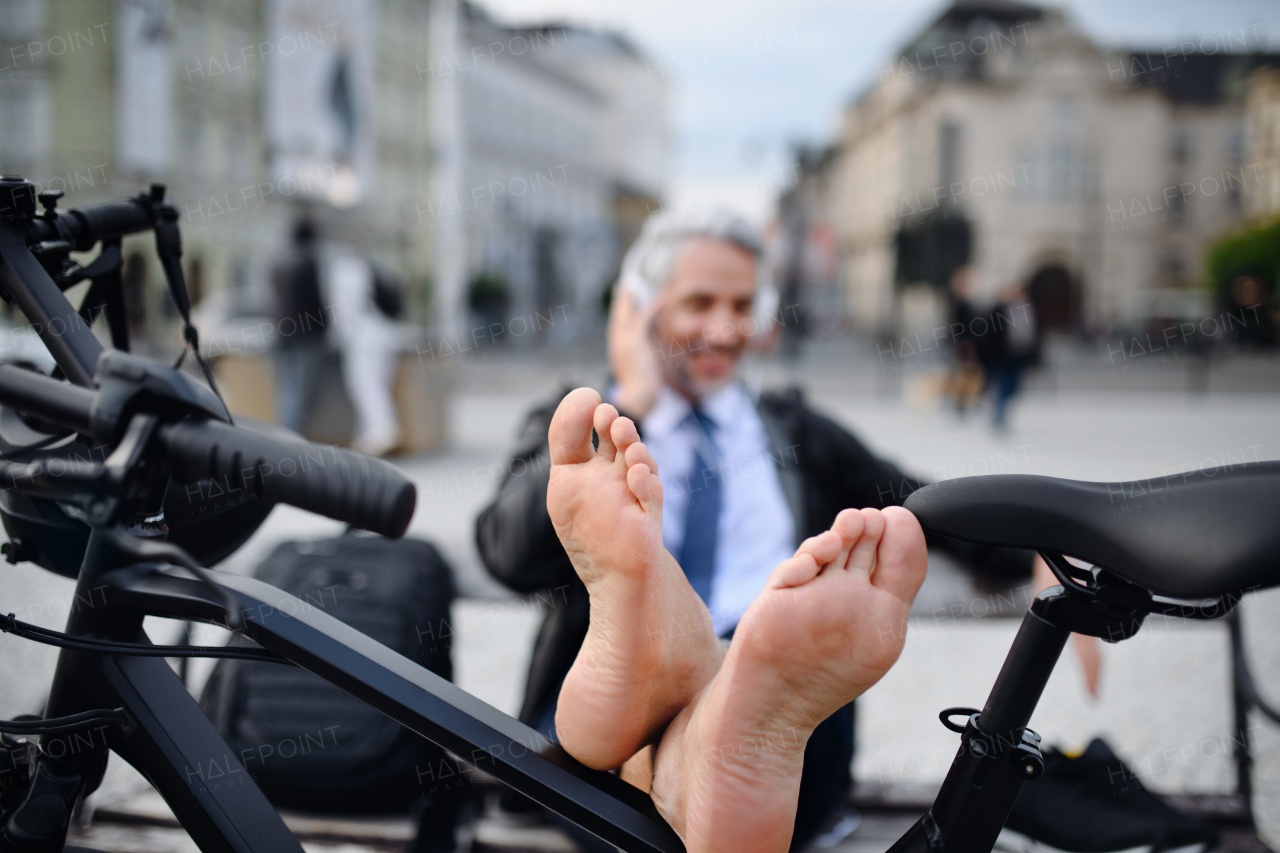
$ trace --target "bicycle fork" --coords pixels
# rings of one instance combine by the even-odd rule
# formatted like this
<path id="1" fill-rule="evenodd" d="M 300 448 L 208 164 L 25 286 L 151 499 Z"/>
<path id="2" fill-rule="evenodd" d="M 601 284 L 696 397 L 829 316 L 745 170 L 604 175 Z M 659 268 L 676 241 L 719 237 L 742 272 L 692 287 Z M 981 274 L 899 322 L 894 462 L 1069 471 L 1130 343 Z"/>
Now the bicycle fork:
<path id="1" fill-rule="evenodd" d="M 82 800 L 100 784 L 107 765 L 109 751 L 107 726 L 56 737 L 41 737 L 39 751 L 30 771 L 31 778 L 25 799 L 6 818 L 0 833 L 0 853 L 39 853 L 62 850 L 73 814 Z M 135 640 L 141 628 L 140 616 L 129 625 L 121 624 L 117 613 L 111 625 L 92 610 L 95 579 L 101 575 L 101 567 L 115 565 L 109 544 L 102 537 L 92 536 L 83 562 L 66 628 L 67 632 L 79 635 L 115 635 L 110 638 Z M 94 702 L 86 696 L 85 674 L 98 657 L 95 653 L 65 649 L 60 652 L 44 716 L 48 718 L 90 710 Z"/>
<path id="2" fill-rule="evenodd" d="M 127 729 L 113 728 L 74 738 L 43 738 L 26 799 L 8 816 L 0 833 L 0 853 L 43 853 L 62 850 L 75 809 L 101 782 L 111 750 L 139 768 L 161 792 L 179 820 L 205 852 L 216 853 L 251 853 L 262 850 L 301 852 L 301 847 L 257 787 L 243 774 L 243 784 L 218 788 L 204 784 L 204 768 L 217 761 L 227 764 L 230 751 L 163 657 L 128 657 L 65 649 L 60 652 L 45 717 L 54 717 L 102 707 L 123 707 L 131 723 Z M 119 551 L 108 536 L 93 530 L 77 585 L 77 605 L 69 616 L 66 633 L 131 642 L 147 642 L 142 629 L 143 611 L 120 606 L 120 594 L 107 583 L 106 574 L 134 563 L 133 558 Z"/>

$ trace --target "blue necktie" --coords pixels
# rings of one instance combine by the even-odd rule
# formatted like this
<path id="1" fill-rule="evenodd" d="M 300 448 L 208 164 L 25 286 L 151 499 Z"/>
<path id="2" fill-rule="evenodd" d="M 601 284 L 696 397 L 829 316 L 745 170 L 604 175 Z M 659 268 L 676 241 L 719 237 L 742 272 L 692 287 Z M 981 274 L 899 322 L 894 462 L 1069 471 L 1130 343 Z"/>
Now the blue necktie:
<path id="1" fill-rule="evenodd" d="M 684 537 L 678 559 L 692 587 L 706 604 L 710 602 L 716 555 L 718 523 L 721 507 L 721 482 L 715 460 L 707 458 L 706 450 L 715 424 L 706 414 L 696 410 L 691 414 L 697 421 L 696 428 L 705 433 L 707 441 L 695 441 L 693 468 L 688 478 L 689 500 L 686 512 Z"/>

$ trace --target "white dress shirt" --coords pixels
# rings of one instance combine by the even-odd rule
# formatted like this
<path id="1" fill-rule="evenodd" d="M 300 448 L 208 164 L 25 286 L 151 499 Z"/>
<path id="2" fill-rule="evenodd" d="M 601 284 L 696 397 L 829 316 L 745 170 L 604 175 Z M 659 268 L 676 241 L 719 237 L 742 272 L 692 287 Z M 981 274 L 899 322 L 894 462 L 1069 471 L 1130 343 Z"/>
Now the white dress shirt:
<path id="1" fill-rule="evenodd" d="M 785 497 L 774 458 L 780 451 L 772 449 L 751 392 L 735 381 L 702 401 L 702 411 L 716 423 L 710 435 L 719 458 L 721 503 L 711 601 L 707 602 L 717 635 L 734 628 L 751 602 L 759 595 L 775 566 L 795 553 L 795 522 Z M 695 443 L 704 441 L 688 400 L 664 385 L 651 412 L 641 422 L 643 438 L 658 464 L 664 494 L 663 535 L 666 549 L 678 557 L 681 549 L 690 490 L 702 485 L 693 474 Z"/>

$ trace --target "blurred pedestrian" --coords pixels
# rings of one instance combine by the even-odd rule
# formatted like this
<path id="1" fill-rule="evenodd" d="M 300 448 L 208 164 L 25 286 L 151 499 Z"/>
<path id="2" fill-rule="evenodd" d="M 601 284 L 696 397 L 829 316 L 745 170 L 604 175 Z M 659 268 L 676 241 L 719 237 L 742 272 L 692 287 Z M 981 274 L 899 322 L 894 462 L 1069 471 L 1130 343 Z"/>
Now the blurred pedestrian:
<path id="1" fill-rule="evenodd" d="M 980 395 L 985 384 L 985 376 L 979 361 L 974 324 L 974 320 L 978 315 L 971 301 L 973 282 L 973 270 L 966 266 L 958 269 L 952 276 L 949 299 L 949 327 L 952 333 L 952 366 L 947 377 L 944 392 L 959 414 L 965 414 Z"/>
<path id="2" fill-rule="evenodd" d="M 331 257 L 328 274 L 334 305 L 334 329 L 341 349 L 343 380 L 356 414 L 356 426 L 352 446 L 359 451 L 376 456 L 386 455 L 395 449 L 401 438 L 393 391 L 400 350 L 400 338 L 397 326 L 379 305 L 376 296 L 376 272 L 369 260 L 348 247 L 337 247 Z"/>
<path id="3" fill-rule="evenodd" d="M 275 376 L 275 405 L 278 422 L 297 433 L 303 433 L 325 358 L 325 317 L 317 252 L 318 236 L 314 222 L 303 216 L 294 224 L 289 251 L 276 265 L 272 275 L 275 300 L 275 326 L 277 333 L 274 352 Z"/>
<path id="4" fill-rule="evenodd" d="M 991 355 L 990 382 L 994 389 L 993 422 L 996 428 L 1002 430 L 1007 427 L 1008 406 L 1020 390 L 1023 373 L 1039 361 L 1041 339 L 1040 327 L 1034 306 L 1022 284 L 1016 284 L 1007 291 L 990 315 L 990 351 Z"/>

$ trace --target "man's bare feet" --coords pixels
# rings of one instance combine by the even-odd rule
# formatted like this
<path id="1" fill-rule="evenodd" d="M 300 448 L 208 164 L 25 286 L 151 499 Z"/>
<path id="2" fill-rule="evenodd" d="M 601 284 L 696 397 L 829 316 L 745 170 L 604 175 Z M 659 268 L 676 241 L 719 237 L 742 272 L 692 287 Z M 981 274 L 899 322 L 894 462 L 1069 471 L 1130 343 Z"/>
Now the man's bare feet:
<path id="1" fill-rule="evenodd" d="M 662 489 L 655 462 L 632 424 L 590 388 L 578 388 L 565 397 L 557 409 L 548 433 L 552 466 L 546 504 L 558 536 L 590 595 L 590 623 L 587 637 L 562 687 L 556 715 L 556 730 L 562 746 L 578 760 L 595 769 L 614 769 L 660 735 L 662 730 L 715 674 L 724 655 L 707 610 L 662 542 Z M 591 447 L 593 425 L 599 439 L 598 450 Z"/>
<path id="2" fill-rule="evenodd" d="M 817 725 L 878 681 L 897 659 L 902 649 L 910 606 L 925 576 L 926 549 L 922 530 L 912 514 L 903 508 L 843 510 L 830 530 L 803 543 L 795 555 L 775 568 L 765 589 L 744 615 L 719 673 L 670 725 L 656 751 L 651 792 L 659 809 L 685 841 L 689 853 L 720 851 L 782 853 L 788 849 L 794 824 L 805 745 Z"/>

